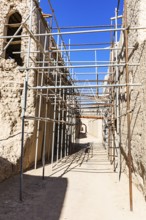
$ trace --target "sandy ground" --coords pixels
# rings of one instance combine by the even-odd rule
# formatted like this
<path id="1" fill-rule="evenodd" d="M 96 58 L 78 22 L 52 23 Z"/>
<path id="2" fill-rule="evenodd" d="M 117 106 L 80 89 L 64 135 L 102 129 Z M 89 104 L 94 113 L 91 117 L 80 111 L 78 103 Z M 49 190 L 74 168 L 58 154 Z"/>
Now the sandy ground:
<path id="1" fill-rule="evenodd" d="M 24 174 L 23 198 L 23 202 L 19 202 L 19 176 L 16 176 L 0 184 L 0 220 L 45 220 L 122 220 L 146 220 L 146 204 L 141 193 L 133 185 L 134 209 L 133 213 L 129 211 L 129 204 L 128 181 L 127 177 L 123 174 L 119 183 L 118 174 L 113 172 L 113 168 L 107 159 L 107 155 L 106 151 L 98 141 L 97 139 L 90 136 L 90 137 L 79 140 L 81 148 L 80 150 L 72 155 L 65 158 L 57 164 L 53 164 L 53 172 L 51 172 L 51 167 L 48 165 L 45 170 L 45 180 L 42 180 L 42 168 L 35 170 L 30 170 Z M 93 142 L 93 148 L 91 148 L 89 153 L 85 148 L 88 142 Z"/>

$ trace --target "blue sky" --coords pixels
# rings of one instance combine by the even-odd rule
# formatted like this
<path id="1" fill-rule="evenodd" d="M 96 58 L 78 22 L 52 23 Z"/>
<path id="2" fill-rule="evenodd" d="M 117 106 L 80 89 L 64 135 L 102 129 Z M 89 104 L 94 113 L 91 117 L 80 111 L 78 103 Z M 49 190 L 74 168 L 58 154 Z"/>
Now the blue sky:
<path id="1" fill-rule="evenodd" d="M 69 0 L 52 0 L 51 2 L 53 7 L 60 26 L 77 25 L 94 25 L 105 24 L 109 24 L 110 19 L 114 14 L 114 10 L 116 6 L 117 8 L 117 0 L 90 0 Z M 41 8 L 42 6 L 44 12 L 48 12 L 49 11 L 48 0 L 41 0 Z M 121 6 L 123 2 L 124 1 L 121 1 Z"/>
<path id="2" fill-rule="evenodd" d="M 81 26 L 104 25 L 110 25 L 110 18 L 114 16 L 115 10 L 117 6 L 118 0 L 92 0 L 88 1 L 84 0 L 75 0 L 71 1 L 65 0 L 52 0 L 51 2 L 58 22 L 60 27 L 73 26 Z M 63 36 L 65 42 L 67 45 L 70 38 L 71 44 L 81 43 L 110 42 L 110 34 L 108 33 L 101 34 L 91 34 Z M 95 52 L 94 51 L 90 52 L 85 52 L 71 53 L 71 60 L 86 60 L 90 61 L 95 59 Z M 40 4 L 42 8 L 44 13 L 50 13 L 49 5 L 48 4 L 48 0 L 41 0 Z M 109 52 L 97 52 L 97 60 L 108 60 L 109 56 Z M 95 69 L 75 69 L 74 72 L 86 72 L 95 71 Z M 78 76 L 79 79 L 85 79 L 89 78 L 91 79 L 95 79 L 95 76 L 91 76 L 84 75 L 86 76 Z M 121 0 L 120 6 L 120 10 L 119 14 L 122 14 L 123 4 L 123 0 Z M 102 68 L 98 71 L 106 71 L 106 68 Z M 95 47 L 107 47 L 105 46 L 92 46 Z M 75 31 L 73 30 L 61 30 L 64 31 Z M 71 47 L 71 49 L 76 48 L 80 48 L 78 47 Z M 103 76 L 98 77 L 103 79 Z M 90 48 L 88 46 L 83 48 Z M 55 23 L 52 24 L 55 26 Z"/>

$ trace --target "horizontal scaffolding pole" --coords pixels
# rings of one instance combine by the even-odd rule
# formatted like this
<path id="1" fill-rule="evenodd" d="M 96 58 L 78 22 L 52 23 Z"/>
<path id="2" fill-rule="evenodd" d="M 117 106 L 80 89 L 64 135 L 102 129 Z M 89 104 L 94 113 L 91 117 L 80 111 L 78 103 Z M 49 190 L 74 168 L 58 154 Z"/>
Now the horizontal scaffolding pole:
<path id="1" fill-rule="evenodd" d="M 82 49 L 84 48 L 76 49 L 55 49 L 45 50 L 44 53 L 50 53 L 50 52 L 52 53 L 56 53 L 61 52 L 59 53 L 64 52 L 81 52 L 96 51 L 102 51 L 111 50 L 109 51 L 117 50 L 115 51 L 119 50 L 120 51 L 124 49 L 125 48 L 120 47 L 122 48 L 115 48 L 107 47 L 105 48 L 86 48 Z M 21 51 L 23 52 L 19 51 L 16 51 L 12 53 L 15 54 L 19 54 L 23 53 L 23 54 L 28 52 L 26 51 Z M 30 53 L 40 53 L 39 49 L 38 51 L 30 51 Z M 130 47 L 127 49 L 134 49 L 134 47 Z M 93 62 L 97 62 L 99 61 L 95 61 Z M 59 62 L 57 61 L 56 61 L 57 63 Z M 70 61 L 69 62 L 70 64 Z"/>
<path id="2" fill-rule="evenodd" d="M 111 20 L 115 20 L 123 17 L 123 15 L 119 15 L 121 16 L 113 17 L 112 16 Z"/>
<path id="3" fill-rule="evenodd" d="M 99 28 L 112 27 L 116 27 L 113 25 L 93 25 L 89 26 L 71 26 L 59 27 L 59 29 L 82 29 L 83 27 L 83 29 L 86 28 L 86 29 L 89 28 Z M 58 29 L 57 27 L 53 27 L 52 29 Z M 121 24 L 117 25 L 120 26 L 121 26 Z"/>
<path id="4" fill-rule="evenodd" d="M 86 83 L 91 82 L 97 82 L 95 83 L 100 82 L 107 82 L 109 80 L 101 80 L 95 79 L 97 80 L 73 80 L 73 83 L 77 83 L 88 82 Z"/>
<path id="5" fill-rule="evenodd" d="M 125 28 L 116 28 L 118 29 L 113 28 L 112 29 L 108 29 L 94 30 L 88 30 L 80 31 L 64 32 L 48 33 L 43 33 L 35 34 L 31 33 L 31 35 L 35 36 L 33 37 L 49 36 L 53 36 L 57 35 L 55 36 L 63 35 L 78 34 L 83 34 L 98 33 L 107 32 L 120 31 L 124 31 L 127 29 Z M 21 34 L 23 35 L 19 35 L 13 36 L 14 35 L 8 36 L 0 36 L 0 39 L 10 39 L 14 37 L 16 38 L 27 37 L 27 38 L 30 37 L 29 34 Z"/>
<path id="6" fill-rule="evenodd" d="M 96 113 L 97 116 L 97 108 L 96 110 L 92 110 L 86 111 L 88 110 L 82 110 L 82 114 L 86 114 L 85 113 L 87 114 L 88 113 L 92 114 L 90 113 Z M 79 111 L 78 110 L 78 112 L 79 112 Z"/>
<path id="7" fill-rule="evenodd" d="M 71 63 L 69 62 L 74 63 L 98 63 L 96 62 L 101 63 L 115 63 L 115 61 L 111 61 L 103 60 L 99 61 L 101 60 L 96 61 L 92 60 L 84 60 L 80 61 L 78 60 L 74 60 L 72 61 L 54 61 L 53 64 L 56 63 L 54 64 L 62 63 L 60 64 L 65 63 L 66 64 L 67 63 Z M 46 64 L 47 63 L 48 65 L 48 61 L 37 61 L 34 63 L 41 64 Z M 121 61 L 120 63 L 125 63 L 125 61 Z M 16 54 L 16 52 L 13 53 Z"/>
<path id="8" fill-rule="evenodd" d="M 107 98 L 106 100 L 102 98 L 103 99 L 98 98 L 96 101 L 96 98 L 93 98 L 93 102 L 97 102 L 96 103 L 100 101 L 100 102 L 104 102 L 107 103 L 107 101 L 109 101 Z M 91 97 L 90 99 L 84 98 L 86 99 L 83 99 L 83 102 L 88 102 L 88 101 L 91 102 L 92 102 L 92 101 Z M 78 100 L 79 103 L 82 99 L 80 100 Z M 91 101 L 89 101 L 89 100 L 90 100 Z M 105 102 L 105 101 L 106 101 L 106 102 Z"/>
<path id="9" fill-rule="evenodd" d="M 93 116 L 89 115 L 88 117 L 88 115 L 82 116 L 84 115 L 80 116 L 77 115 L 76 118 L 80 118 L 93 119 L 104 119 L 104 117 L 102 116 Z"/>
<path id="10" fill-rule="evenodd" d="M 137 63 L 126 63 L 128 64 L 124 63 L 126 64 L 107 64 L 97 65 L 99 64 L 95 65 L 77 65 L 73 66 L 75 65 L 65 66 L 44 66 L 40 67 L 42 66 L 38 67 L 27 67 L 27 70 L 33 70 L 48 69 L 61 69 L 65 68 L 68 69 L 72 68 L 70 69 L 75 68 L 92 68 L 99 67 L 97 68 L 108 67 L 124 67 L 125 65 L 132 66 L 138 66 L 141 64 Z M 26 70 L 26 67 L 19 67 L 20 72 L 22 70 Z"/>
<path id="11" fill-rule="evenodd" d="M 87 46 L 100 45 L 109 45 L 113 43 L 111 42 L 102 42 L 98 43 L 97 42 L 93 43 L 87 43 L 73 44 L 64 44 L 67 46 Z M 59 46 L 61 46 L 60 44 Z"/>
<path id="12" fill-rule="evenodd" d="M 30 116 L 25 116 L 25 119 L 30 120 L 44 121 L 53 122 L 65 124 L 71 125 L 71 124 L 63 120 L 56 120 L 49 118 L 40 117 Z"/>
<path id="13" fill-rule="evenodd" d="M 46 53 L 51 52 L 55 53 L 56 51 L 56 53 L 59 52 L 85 52 L 88 51 L 86 52 L 91 51 L 98 51 L 111 50 L 112 51 L 113 50 L 117 50 L 115 51 L 120 50 L 120 51 L 124 49 L 122 47 L 120 48 L 114 48 L 108 47 L 106 48 L 88 48 L 82 49 L 84 48 L 80 49 L 69 49 L 57 50 L 53 50 L 45 51 Z M 134 49 L 134 47 L 130 47 L 127 49 Z"/>
<path id="14" fill-rule="evenodd" d="M 35 34 L 31 33 L 31 35 L 33 35 L 35 37 L 48 36 L 63 35 L 78 34 L 83 34 L 96 33 L 109 32 L 118 31 L 116 32 L 121 31 L 129 30 L 127 31 L 134 30 L 146 29 L 146 26 L 142 26 L 144 27 L 135 27 L 119 28 L 106 29 L 98 30 L 91 30 L 79 31 L 67 32 L 63 32 L 49 33 L 45 33 Z M 0 36 L 0 39 L 5 39 L 18 38 L 25 37 L 29 38 L 30 37 L 29 34 L 22 34 L 24 35 L 19 35 L 13 36 L 15 35 L 7 36 Z"/>
<path id="15" fill-rule="evenodd" d="M 133 86 L 139 86 L 143 85 L 139 83 L 135 84 L 137 83 L 133 84 L 117 84 L 107 85 L 109 84 L 105 85 L 82 85 L 74 86 L 76 85 L 65 86 L 61 85 L 63 86 L 43 86 L 29 87 L 29 89 L 37 90 L 38 89 L 43 89 L 41 90 L 46 89 L 68 89 L 83 88 L 99 88 L 97 87 L 101 88 L 105 88 L 108 87 L 106 88 L 114 87 L 118 87 Z"/>
<path id="16" fill-rule="evenodd" d="M 86 72 L 84 73 L 71 73 L 71 75 L 90 75 L 88 74 L 93 75 L 109 75 L 114 73 L 112 72 Z"/>
<path id="17" fill-rule="evenodd" d="M 103 103 L 97 103 L 99 102 L 95 103 L 79 103 L 81 102 L 77 103 L 82 106 L 98 106 L 96 105 L 100 106 L 98 105 L 103 106 L 105 105 L 106 106 L 113 106 L 113 104 Z M 71 106 L 73 105 L 72 103 Z"/>
<path id="18" fill-rule="evenodd" d="M 97 106 L 93 106 L 81 107 L 83 106 L 79 107 L 80 110 L 85 109 L 96 109 L 109 107 L 111 106 L 107 105 L 99 106 L 101 105 Z"/>
<path id="19" fill-rule="evenodd" d="M 92 91 L 90 91 L 90 88 L 85 89 L 87 90 L 84 89 L 83 91 L 78 89 L 79 94 L 84 95 L 84 94 L 88 94 L 93 96 L 93 93 L 97 92 L 96 91 L 96 86 L 95 89 L 94 87 Z M 101 95 L 103 95 L 104 92 L 105 95 L 109 94 L 109 92 L 105 92 L 101 91 L 97 94 L 96 95 L 96 96 Z M 98 85 L 99 84 L 95 84 L 94 86 Z M 90 83 L 90 87 L 93 87 L 91 85 Z M 103 83 L 102 85 L 104 85 Z M 78 86 L 80 86 L 79 84 Z M 100 85 L 101 85 L 101 84 L 100 83 Z M 110 85 L 111 85 L 111 84 L 110 83 Z M 82 89 L 82 88 L 81 87 L 81 89 Z M 77 92 L 77 94 L 78 94 L 78 93 Z M 95 94 L 94 93 L 94 95 L 95 95 Z"/>
<path id="20" fill-rule="evenodd" d="M 100 106 L 105 107 L 109 107 L 114 105 L 109 104 L 105 104 L 101 105 L 102 104 L 90 105 L 83 105 L 79 103 L 77 103 L 81 106 L 78 108 L 84 109 L 85 108 L 89 109 L 87 108 L 93 108 L 102 107 Z"/>
<path id="21" fill-rule="evenodd" d="M 103 97 L 101 98 L 105 97 L 108 97 L 109 93 L 98 93 L 98 96 L 96 93 L 96 97 L 94 94 L 93 96 L 93 92 L 91 93 L 87 92 L 89 93 L 86 92 L 84 93 L 78 93 L 66 94 L 69 95 L 73 95 L 79 97 L 77 98 L 81 98 L 78 96 L 85 97 L 90 97 L 88 98 L 92 97 L 90 98 Z"/>

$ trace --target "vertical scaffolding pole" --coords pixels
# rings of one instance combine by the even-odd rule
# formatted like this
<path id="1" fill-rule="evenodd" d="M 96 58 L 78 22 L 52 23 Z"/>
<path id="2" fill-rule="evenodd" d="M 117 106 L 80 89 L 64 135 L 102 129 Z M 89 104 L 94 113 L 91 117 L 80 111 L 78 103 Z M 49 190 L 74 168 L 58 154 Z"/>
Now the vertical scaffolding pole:
<path id="1" fill-rule="evenodd" d="M 71 149 L 70 154 L 72 150 L 72 144 L 73 130 L 73 125 L 72 127 L 73 121 L 73 110 L 74 109 L 70 109 L 70 151 Z M 73 98 L 73 88 L 72 90 L 71 103 L 74 104 L 74 103 Z M 74 106 L 73 104 L 73 108 L 74 108 Z"/>
<path id="2" fill-rule="evenodd" d="M 120 116 L 119 111 L 119 87 L 117 87 L 115 88 L 116 92 L 116 144 L 118 160 L 117 163 L 118 161 L 118 175 L 120 179 L 121 165 L 121 157 L 120 140 L 120 123 L 119 114 Z M 118 65 L 118 49 L 117 51 L 118 43 L 118 33 L 119 32 L 115 31 L 115 49 L 116 47 L 115 53 L 116 71 L 116 83 L 118 86 L 119 80 L 119 69 L 117 65 Z M 115 12 L 115 29 L 119 28 L 118 27 L 118 11 L 116 7 Z"/>
<path id="3" fill-rule="evenodd" d="M 39 120 L 37 123 L 37 131 L 36 140 L 35 155 L 35 162 L 34 169 L 37 169 L 38 151 L 39 145 L 39 139 L 40 129 L 40 125 L 41 121 Z M 38 117 L 41 117 L 42 99 L 43 99 L 42 92 L 44 91 L 40 90 L 40 94 L 41 93 L 39 97 L 39 101 L 38 112 Z M 41 81 L 40 86 L 43 86 L 44 80 L 44 70 L 41 70 Z M 45 35 L 44 50 L 46 49 L 47 38 Z M 43 53 L 43 61 L 42 65 L 44 66 L 45 59 L 45 55 Z M 38 75 L 38 81 L 39 79 L 39 73 Z"/>
<path id="4" fill-rule="evenodd" d="M 61 135 L 60 139 L 61 137 L 60 142 L 61 140 L 60 151 L 60 158 L 62 161 L 63 147 L 63 139 L 64 135 L 63 137 L 64 128 L 64 124 L 63 123 L 59 126 L 61 126 L 61 134 L 59 135 Z M 62 105 L 61 116 L 62 120 L 64 120 L 64 100 L 65 102 L 64 97 L 64 89 L 61 91 L 62 95 L 62 103 L 61 107 Z M 62 51 L 63 45 L 61 40 L 61 42 L 61 58 L 62 56 Z"/>
<path id="5" fill-rule="evenodd" d="M 29 67 L 30 48 L 31 44 L 31 38 L 29 35 L 28 42 L 28 50 L 26 62 L 26 75 L 24 83 L 23 95 L 23 99 L 22 114 L 22 123 L 21 140 L 21 150 L 20 167 L 20 201 L 23 201 L 23 164 L 24 148 L 24 139 L 25 117 L 26 108 L 27 98 L 28 81 L 28 72 L 27 68 Z M 31 31 L 32 28 L 32 21 L 33 5 L 33 0 L 31 0 L 30 5 L 30 14 L 29 27 Z"/>
<path id="6" fill-rule="evenodd" d="M 67 105 L 66 120 L 67 121 L 66 128 L 66 154 L 68 157 L 69 153 L 69 148 L 70 142 L 69 137 L 70 133 L 70 129 L 69 125 L 70 127 L 69 123 L 70 113 L 69 105 L 70 101 L 70 97 L 71 89 L 69 89 L 69 95 L 67 97 Z"/>
<path id="7" fill-rule="evenodd" d="M 56 117 L 56 113 L 57 107 L 56 103 L 57 99 L 56 101 L 57 97 L 57 90 L 55 87 L 54 102 L 54 106 L 53 121 L 53 126 L 52 139 L 52 143 L 51 158 L 51 169 L 53 169 L 54 155 L 54 151 L 55 137 L 55 127 L 56 121 L 55 123 Z M 57 86 L 57 71 L 55 74 L 55 86 Z"/>
<path id="8" fill-rule="evenodd" d="M 61 126 L 61 145 L 60 156 L 61 161 L 62 160 L 63 146 L 64 130 L 64 123 L 62 123 Z M 64 100 L 65 102 L 64 96 L 65 92 L 64 94 L 64 90 L 63 88 L 62 97 L 62 104 L 63 102 L 62 107 L 62 120 L 64 120 Z"/>
<path id="9" fill-rule="evenodd" d="M 67 98 L 67 105 L 66 118 L 66 123 L 67 121 L 66 128 L 66 155 L 68 156 L 69 151 L 68 153 L 69 143 L 68 139 L 69 137 L 69 124 L 68 126 L 69 120 L 69 110 L 68 103 L 69 103 Z"/>
<path id="10" fill-rule="evenodd" d="M 58 92 L 58 99 L 59 97 L 58 104 L 58 112 L 57 110 L 58 115 L 58 119 L 57 132 L 57 145 L 56 160 L 56 164 L 58 164 L 59 154 L 59 150 L 60 142 L 59 144 L 60 140 L 60 103 L 61 93 L 61 89 L 59 89 Z M 56 58 L 56 64 L 58 67 L 59 55 L 57 51 Z M 59 79 L 58 85 L 61 86 L 61 75 L 59 72 L 59 74 L 58 81 Z M 59 36 L 57 36 L 57 47 L 59 47 Z"/>
<path id="11" fill-rule="evenodd" d="M 66 122 L 67 120 L 66 129 L 66 156 L 70 155 L 69 154 L 69 123 L 68 125 L 69 121 L 69 105 L 70 95 L 68 95 L 67 96 L 67 102 L 66 117 Z M 65 53 L 66 58 L 67 66 L 69 65 L 70 57 L 69 58 L 68 53 Z M 69 49 L 70 47 L 70 39 L 69 41 Z M 70 89 L 69 90 L 68 89 L 69 93 L 70 94 Z M 67 69 L 68 71 L 70 70 L 68 69 Z"/>
<path id="12" fill-rule="evenodd" d="M 23 158 L 24 154 L 23 156 L 24 152 L 24 136 L 25 118 L 26 105 L 27 93 L 27 83 L 28 83 L 26 79 L 25 78 L 24 84 L 23 95 L 23 99 L 22 114 L 22 124 L 21 139 L 21 152 L 20 167 L 20 201 L 23 201 Z"/>
<path id="13" fill-rule="evenodd" d="M 98 85 L 98 69 L 99 68 L 95 67 L 95 72 L 97 84 Z M 95 51 L 95 65 L 97 65 L 97 51 Z M 97 87 L 96 91 L 96 95 L 98 95 L 98 87 Z"/>
<path id="14" fill-rule="evenodd" d="M 45 163 L 46 149 L 46 141 L 47 127 L 48 122 L 45 120 L 44 124 L 45 122 L 44 129 L 44 136 L 43 147 L 42 162 L 43 167 L 42 176 L 43 180 L 45 177 Z M 48 88 L 47 90 L 47 94 L 46 101 L 45 105 L 46 103 L 45 108 L 45 118 L 47 118 L 48 110 Z"/>
<path id="15" fill-rule="evenodd" d="M 108 134 L 108 153 L 107 151 L 108 156 L 108 160 L 110 160 L 110 156 L 111 142 L 111 125 L 109 125 Z"/>
<path id="16" fill-rule="evenodd" d="M 69 154 L 71 151 L 72 137 L 72 108 L 70 108 L 69 115 Z M 72 100 L 73 94 L 73 90 L 71 90 L 70 102 L 72 105 L 73 102 L 73 98 Z"/>
<path id="17" fill-rule="evenodd" d="M 115 95 L 115 90 L 113 86 L 112 91 L 112 103 L 113 105 L 111 115 L 111 134 L 112 138 L 111 136 L 112 141 L 111 146 L 111 163 L 113 163 L 113 167 L 114 173 L 116 169 L 115 156 L 116 150 L 115 152 L 116 148 L 115 150 L 116 147 L 115 142 L 115 111 L 116 113 L 115 104 L 116 104 L 115 97 L 116 93 Z M 115 84 L 115 74 L 114 69 L 115 68 L 111 67 L 112 77 L 111 82 Z M 111 59 L 113 63 L 114 60 L 114 51 L 112 50 L 111 55 Z M 112 44 L 112 48 L 114 46 L 113 42 Z M 112 25 L 112 22 L 111 23 Z"/>
<path id="18" fill-rule="evenodd" d="M 65 126 L 65 136 L 64 149 L 64 155 L 66 158 L 67 152 L 67 125 L 68 127 L 67 123 L 66 123 L 65 124 L 64 128 Z M 68 106 L 67 104 L 66 106 L 65 117 L 64 118 L 65 122 L 66 122 L 67 122 L 68 108 Z M 68 104 L 68 97 L 67 92 L 68 94 L 68 88 L 65 92 L 66 94 L 65 95 L 66 103 Z"/>
<path id="19" fill-rule="evenodd" d="M 44 128 L 43 143 L 43 147 L 42 160 L 43 170 L 42 175 L 43 180 L 45 176 L 45 164 L 46 148 L 46 141 L 47 127 L 47 123 L 49 123 L 45 120 L 44 124 Z M 47 118 L 48 110 L 48 89 L 47 89 L 45 101 L 45 118 Z M 47 38 L 48 40 L 47 36 L 45 36 L 44 49 L 45 50 L 47 46 Z M 42 63 L 44 67 L 45 64 L 46 56 L 47 55 L 43 54 L 43 61 Z"/>
<path id="20" fill-rule="evenodd" d="M 111 88 L 111 97 L 112 101 L 111 114 L 111 142 L 110 157 L 110 161 L 112 165 L 113 163 L 113 169 L 115 172 L 115 93 L 114 88 Z M 112 72 L 111 80 L 111 84 L 115 83 L 115 79 L 114 68 L 112 67 L 110 67 L 110 72 Z M 114 46 L 114 41 L 113 36 L 111 31 L 111 43 L 112 41 L 111 48 L 115 47 Z M 114 52 L 115 51 L 111 50 L 111 60 L 113 64 L 114 58 Z M 112 18 L 111 20 L 111 25 L 113 25 Z"/>
<path id="21" fill-rule="evenodd" d="M 70 155 L 71 145 L 71 132 L 72 128 L 71 123 L 72 115 L 71 114 L 72 112 L 70 107 L 69 112 L 69 129 L 68 134 L 69 132 L 68 137 L 68 143 L 69 149 L 68 147 L 68 152 Z"/>
<path id="22" fill-rule="evenodd" d="M 128 158 L 129 174 L 129 193 L 130 207 L 130 211 L 133 211 L 133 199 L 132 182 L 132 163 L 131 146 L 131 139 L 130 116 L 130 96 L 129 87 L 127 84 L 126 88 L 127 98 L 127 129 L 128 153 Z M 129 75 L 128 60 L 128 34 L 127 29 L 125 29 L 125 33 L 124 31 L 125 37 L 125 61 L 126 65 L 125 67 L 126 73 L 126 84 L 130 83 L 129 82 Z M 124 5 L 124 22 L 125 28 L 127 28 L 127 1 L 125 0 Z"/>
<path id="23" fill-rule="evenodd" d="M 75 140 L 75 122 L 76 124 L 75 119 L 75 106 L 76 108 L 75 103 L 75 97 L 73 94 L 73 106 L 74 108 L 72 112 L 72 118 L 73 116 L 72 124 L 73 122 L 72 129 L 72 140 L 74 146 Z"/>
<path id="24" fill-rule="evenodd" d="M 51 160 L 51 169 L 53 169 L 54 155 L 54 149 L 55 145 L 54 147 L 55 141 L 55 135 L 56 129 L 55 131 L 56 124 L 55 119 L 56 121 L 57 104 L 57 90 L 55 87 L 54 102 L 54 107 L 53 122 L 53 126 L 52 141 L 52 145 Z M 58 82 L 57 83 L 58 77 L 58 72 L 56 68 L 55 81 L 55 86 L 57 86 Z M 58 53 L 57 51 L 56 58 L 56 66 L 58 66 L 58 61 L 59 55 L 58 57 Z M 57 37 L 57 47 L 59 47 L 59 34 Z M 58 146 L 57 148 L 57 159 L 58 157 Z M 58 163 L 58 158 L 57 161 Z"/>
<path id="25" fill-rule="evenodd" d="M 59 89 L 59 95 L 58 110 L 58 124 L 57 128 L 58 126 L 57 131 L 57 152 L 56 163 L 58 163 L 59 155 L 60 140 L 60 121 L 61 113 L 60 115 L 61 108 L 60 104 L 61 106 L 61 99 L 60 101 L 61 95 L 61 89 Z M 61 75 L 60 73 L 59 80 L 59 84 L 61 87 Z"/>

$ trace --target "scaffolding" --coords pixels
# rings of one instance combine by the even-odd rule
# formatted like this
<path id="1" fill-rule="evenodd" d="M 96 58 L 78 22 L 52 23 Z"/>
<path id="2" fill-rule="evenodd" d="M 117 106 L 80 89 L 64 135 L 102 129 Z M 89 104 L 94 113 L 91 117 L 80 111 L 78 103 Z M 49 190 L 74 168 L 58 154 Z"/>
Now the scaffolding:
<path id="1" fill-rule="evenodd" d="M 30 0 L 30 13 L 25 20 L 20 24 L 18 29 L 13 35 L 5 36 L 0 36 L 0 39 L 7 40 L 7 43 L 4 48 L 2 53 L 14 42 L 21 39 L 27 41 L 27 46 L 24 51 L 14 51 L 13 53 L 25 57 L 24 65 L 20 66 L 19 70 L 25 74 L 23 93 L 22 120 L 21 154 L 20 181 L 20 200 L 23 200 L 23 163 L 25 132 L 25 121 L 33 120 L 37 122 L 36 136 L 35 159 L 34 167 L 36 170 L 38 161 L 39 141 L 40 129 L 42 122 L 44 127 L 42 162 L 43 167 L 42 176 L 45 179 L 46 149 L 47 127 L 52 125 L 51 150 L 51 155 L 50 162 L 52 167 L 55 160 L 56 165 L 60 159 L 68 155 L 71 149 L 71 143 L 75 142 L 76 134 L 76 126 L 82 118 L 98 119 L 103 120 L 103 127 L 104 145 L 106 145 L 109 159 L 113 165 L 113 170 L 118 172 L 119 179 L 121 174 L 121 157 L 120 134 L 120 117 L 119 98 L 121 89 L 126 88 L 127 96 L 127 112 L 128 140 L 129 180 L 130 210 L 133 210 L 132 197 L 132 181 L 131 160 L 130 125 L 130 110 L 129 89 L 131 86 L 135 88 L 142 85 L 139 83 L 129 83 L 128 66 L 139 66 L 139 63 L 128 63 L 128 50 L 134 49 L 134 47 L 128 47 L 128 38 L 127 31 L 141 29 L 146 27 L 127 27 L 126 2 L 125 2 L 123 15 L 118 15 L 119 1 L 110 25 L 92 26 L 74 26 L 60 28 L 50 1 L 48 1 L 52 15 L 50 15 L 43 14 L 37 1 Z M 65 43 L 63 37 L 65 34 L 70 40 L 72 35 L 86 35 L 100 34 L 108 33 L 111 38 L 108 42 L 100 42 L 72 43 L 69 39 L 69 43 Z M 30 115 L 27 111 L 27 97 L 30 92 L 35 95 L 38 105 L 37 115 Z M 71 60 L 72 53 L 77 53 L 77 59 L 80 52 L 89 53 L 94 53 L 93 60 Z M 120 73 L 121 69 L 126 72 L 126 79 L 125 83 L 120 83 Z M 37 32 L 33 27 L 33 17 L 37 16 L 39 26 Z M 98 60 L 101 52 L 109 55 L 108 60 Z M 121 62 L 118 55 L 120 51 L 125 51 L 125 60 Z M 119 33 L 124 35 L 124 40 L 123 45 L 119 46 Z M 35 85 L 31 83 L 31 78 L 32 74 L 36 81 Z M 56 26 L 52 28 L 52 16 L 55 20 Z M 25 29 L 25 33 L 19 35 L 21 28 Z M 53 111 L 50 112 L 48 105 L 52 106 Z M 45 101 L 43 112 L 41 106 Z M 124 25 L 121 23 L 122 18 Z M 67 29 L 69 31 L 62 31 Z"/>

